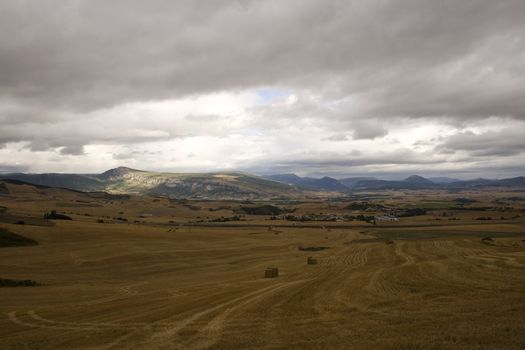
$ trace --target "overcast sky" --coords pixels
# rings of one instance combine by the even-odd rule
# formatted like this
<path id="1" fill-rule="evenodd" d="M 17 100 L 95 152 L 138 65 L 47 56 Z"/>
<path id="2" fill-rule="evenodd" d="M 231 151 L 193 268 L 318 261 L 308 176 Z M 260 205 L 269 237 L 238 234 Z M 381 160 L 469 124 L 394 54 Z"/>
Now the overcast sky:
<path id="1" fill-rule="evenodd" d="M 460 178 L 525 176 L 525 0 L 368 0 L 364 1 L 298 0 L 259 1 L 91 0 L 0 0 L 0 171 L 57 172 L 99 172 L 121 165 L 150 170 L 181 172 L 195 171 L 240 170 L 261 174 L 294 172 L 303 175 L 400 177 L 415 173 L 428 176 L 447 175 Z"/>

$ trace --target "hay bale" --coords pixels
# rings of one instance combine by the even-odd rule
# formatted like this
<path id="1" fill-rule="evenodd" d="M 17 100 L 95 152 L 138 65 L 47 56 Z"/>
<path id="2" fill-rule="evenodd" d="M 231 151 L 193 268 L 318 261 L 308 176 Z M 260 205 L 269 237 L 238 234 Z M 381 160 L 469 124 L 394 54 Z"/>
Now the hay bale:
<path id="1" fill-rule="evenodd" d="M 278 277 L 279 273 L 278 268 L 273 267 L 269 267 L 267 268 L 266 268 L 264 276 L 266 278 L 274 278 Z"/>
<path id="2" fill-rule="evenodd" d="M 309 265 L 313 265 L 318 263 L 317 259 L 313 257 L 307 257 L 307 264 Z"/>
<path id="3" fill-rule="evenodd" d="M 481 238 L 481 243 L 489 245 L 493 245 L 495 244 L 494 240 L 490 237 L 485 237 Z"/>

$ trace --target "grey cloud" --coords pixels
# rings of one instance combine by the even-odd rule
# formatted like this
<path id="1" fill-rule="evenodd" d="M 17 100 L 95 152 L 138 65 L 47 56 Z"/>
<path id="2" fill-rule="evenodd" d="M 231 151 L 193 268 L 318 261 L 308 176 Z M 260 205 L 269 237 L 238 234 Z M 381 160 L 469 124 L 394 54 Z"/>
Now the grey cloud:
<path id="1" fill-rule="evenodd" d="M 452 176 L 463 179 L 483 178 L 500 178 L 522 176 L 525 171 L 525 166 L 521 165 L 525 161 L 523 157 L 517 159 L 503 158 L 495 163 L 481 160 L 452 160 L 441 157 L 433 157 L 429 154 L 419 154 L 405 150 L 397 150 L 383 155 L 371 156 L 365 156 L 353 159 L 336 155 L 327 155 L 320 157 L 305 158 L 298 160 L 273 162 L 269 167 L 248 167 L 244 170 L 266 175 L 284 173 L 295 173 L 305 176 L 332 176 L 336 178 L 342 178 L 352 176 L 374 176 L 385 179 L 401 179 L 413 174 L 417 174 L 428 177 L 435 176 Z"/>
<path id="2" fill-rule="evenodd" d="M 5 173 L 14 173 L 27 172 L 29 168 L 26 166 L 13 165 L 5 164 L 1 164 L 0 162 L 0 174 Z"/>
<path id="3" fill-rule="evenodd" d="M 112 158 L 116 160 L 127 160 L 125 161 L 133 160 L 140 157 L 145 156 L 157 155 L 161 154 L 157 151 L 136 150 L 132 147 L 126 146 L 128 147 L 124 147 L 124 150 L 117 152 L 112 154 Z"/>
<path id="4" fill-rule="evenodd" d="M 327 137 L 322 139 L 322 140 L 329 141 L 336 141 L 334 142 L 343 141 L 348 141 L 348 137 L 344 134 L 334 134 Z"/>
<path id="5" fill-rule="evenodd" d="M 278 129 L 315 125 L 323 130 L 316 140 L 341 141 L 380 139 L 401 119 L 426 118 L 461 127 L 492 116 L 525 120 L 525 2 L 521 0 L 480 0 L 468 1 L 446 0 L 350 1 L 334 0 L 230 1 L 223 0 L 183 1 L 95 0 L 5 0 L 0 3 L 0 145 L 24 140 L 32 150 L 54 149 L 63 154 L 82 155 L 86 145 L 100 143 L 124 145 L 209 133 L 227 137 L 229 125 L 219 127 L 220 120 L 213 115 L 188 114 L 184 119 L 190 126 L 181 131 L 177 125 L 161 125 L 155 120 L 145 123 L 118 123 L 124 119 L 115 116 L 106 122 L 94 119 L 90 114 L 127 102 L 152 101 L 223 91 L 238 92 L 263 88 L 281 88 L 311 98 L 301 98 L 292 107 L 278 104 L 248 109 L 253 127 L 269 134 Z M 502 141 L 488 133 L 476 136 L 459 134 L 444 141 L 436 140 L 436 151 L 445 159 L 459 149 L 477 158 L 519 155 L 524 146 L 514 134 Z M 363 155 L 360 159 L 329 164 L 318 158 L 319 166 L 350 167 L 381 163 L 381 157 Z M 282 166 L 313 167 L 313 159 L 301 163 L 286 163 Z M 418 155 L 408 159 L 415 164 L 427 164 L 424 156 Z"/>
<path id="6" fill-rule="evenodd" d="M 11 142 L 26 142 L 26 147 L 34 151 L 44 151 L 58 149 L 59 153 L 65 155 L 80 155 L 84 154 L 84 146 L 95 143 L 108 144 L 132 144 L 165 140 L 178 137 L 180 135 L 162 130 L 141 128 L 143 129 L 135 129 L 129 125 L 123 125 L 117 126 L 102 122 L 95 118 L 84 118 L 86 119 L 73 120 L 66 123 L 62 122 L 46 123 L 23 123 L 20 125 L 5 125 L 0 133 L 0 145 L 4 145 Z"/>
<path id="7" fill-rule="evenodd" d="M 443 143 L 436 147 L 437 151 L 444 152 L 467 151 L 471 156 L 478 157 L 504 157 L 516 155 L 525 152 L 525 140 L 522 129 L 506 129 L 499 131 L 491 131 L 478 134 L 471 132 L 466 132 L 458 133 L 446 139 Z"/>
<path id="8" fill-rule="evenodd" d="M 391 166 L 430 165 L 444 163 L 446 159 L 438 155 L 415 152 L 409 149 L 397 149 L 373 155 L 364 155 L 359 152 L 352 151 L 347 154 L 322 152 L 316 155 L 295 155 L 293 159 L 289 158 L 283 159 L 273 159 L 267 162 L 262 161 L 266 166 L 251 165 L 246 167 L 247 170 L 259 173 L 283 173 L 296 172 L 310 174 L 323 174 L 337 173 L 350 174 L 356 171 L 362 171 L 368 167 L 375 166 Z"/>
<path id="9" fill-rule="evenodd" d="M 162 99 L 183 94 L 266 85 L 300 85 L 330 91 L 330 85 L 339 80 L 337 94 L 363 94 L 371 99 L 370 113 L 382 113 L 393 107 L 389 113 L 418 116 L 462 112 L 488 92 L 483 86 L 469 86 L 459 95 L 446 95 L 447 85 L 455 80 L 440 82 L 427 76 L 428 71 L 476 52 L 492 39 L 502 37 L 494 43 L 521 38 L 525 21 L 525 3 L 519 0 L 495 1 L 424 1 L 408 0 L 389 2 L 376 0 L 364 2 L 297 0 L 272 2 L 202 1 L 197 7 L 193 1 L 71 1 L 67 2 L 48 0 L 38 2 L 11 0 L 0 4 L 0 45 L 3 53 L 0 59 L 0 93 L 13 96 L 20 101 L 79 109 L 90 109 L 132 100 Z M 523 102 L 515 98 L 515 91 L 523 88 L 523 78 L 519 78 L 523 65 L 523 43 L 519 42 L 499 54 L 494 54 L 490 63 L 507 75 L 510 95 L 494 96 L 491 105 L 507 108 L 490 110 L 491 114 L 523 115 Z M 514 64 L 510 64 L 506 55 L 515 52 Z M 411 109 L 407 102 L 422 101 Z M 454 109 L 450 105 L 457 100 L 462 103 Z M 483 110 L 475 112 L 484 115 L 489 111 Z"/>
<path id="10" fill-rule="evenodd" d="M 60 150 L 60 154 L 65 155 L 81 155 L 85 154 L 83 145 L 69 145 L 71 146 L 66 146 L 61 148 Z"/>
<path id="11" fill-rule="evenodd" d="M 377 121 L 375 123 L 366 121 L 357 121 L 352 123 L 353 133 L 353 139 L 373 139 L 386 136 L 388 134 L 388 130 L 383 126 L 381 122 Z"/>

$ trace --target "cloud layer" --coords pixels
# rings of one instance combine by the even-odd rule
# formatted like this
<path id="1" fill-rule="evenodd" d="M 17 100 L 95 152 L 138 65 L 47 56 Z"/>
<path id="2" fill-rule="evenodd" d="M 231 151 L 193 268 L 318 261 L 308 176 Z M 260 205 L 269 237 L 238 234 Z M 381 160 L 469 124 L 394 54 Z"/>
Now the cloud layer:
<path id="1" fill-rule="evenodd" d="M 525 173 L 524 144 L 518 131 L 525 127 L 525 3 L 521 0 L 483 1 L 380 0 L 360 1 L 311 0 L 255 1 L 180 1 L 111 1 L 8 0 L 0 2 L 0 171 L 19 168 L 34 171 L 98 171 L 120 164 L 171 171 L 208 171 L 232 168 L 263 173 L 291 171 L 303 174 L 401 174 L 408 173 L 503 176 Z"/>

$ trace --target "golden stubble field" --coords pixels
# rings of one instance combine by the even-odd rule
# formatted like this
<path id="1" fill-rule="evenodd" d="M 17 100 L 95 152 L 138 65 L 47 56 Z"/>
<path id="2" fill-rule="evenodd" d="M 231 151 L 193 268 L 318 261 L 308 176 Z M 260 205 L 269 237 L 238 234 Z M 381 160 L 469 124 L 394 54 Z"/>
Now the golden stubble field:
<path id="1" fill-rule="evenodd" d="M 186 216 L 209 215 L 175 206 L 147 224 L 96 223 L 96 215 L 151 211 L 158 201 L 134 200 L 72 210 L 90 211 L 90 216 L 73 215 L 73 221 L 56 221 L 54 226 L 19 225 L 0 223 L 1 227 L 38 241 L 38 246 L 0 248 L 0 278 L 33 279 L 44 285 L 34 287 L 0 288 L 0 349 L 283 349 L 525 349 L 525 236 L 495 238 L 491 244 L 483 244 L 479 237 L 455 235 L 450 237 L 394 240 L 393 244 L 373 239 L 361 228 L 317 227 L 264 226 L 224 227 L 180 226 L 175 229 L 154 222 Z M 55 201 L 63 202 L 77 194 L 40 192 L 38 196 L 28 190 L 27 198 L 21 193 L 1 199 L 0 204 L 18 215 L 38 213 Z M 281 276 L 271 279 L 263 278 L 265 267 L 278 266 Z M 519 222 L 506 227 L 500 222 L 498 230 L 520 231 L 524 225 Z M 319 251 L 300 251 L 298 247 L 329 247 Z M 308 255 L 317 258 L 318 265 L 306 265 Z M 152 208 L 142 208 L 136 203 L 151 204 Z M 487 234 L 494 227 L 486 225 Z"/>

